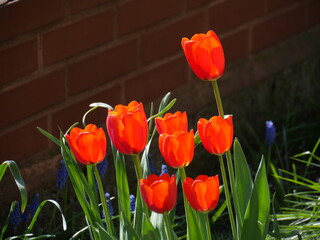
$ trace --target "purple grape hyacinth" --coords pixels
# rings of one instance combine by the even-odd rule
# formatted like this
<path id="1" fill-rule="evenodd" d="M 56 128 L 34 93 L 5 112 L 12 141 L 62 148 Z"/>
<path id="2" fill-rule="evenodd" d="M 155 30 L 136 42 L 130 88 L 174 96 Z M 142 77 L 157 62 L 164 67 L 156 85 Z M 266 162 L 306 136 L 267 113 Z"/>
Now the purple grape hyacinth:
<path id="1" fill-rule="evenodd" d="M 271 121 L 266 121 L 265 124 L 266 124 L 265 137 L 266 143 L 268 147 L 271 147 L 273 144 L 275 140 L 276 136 L 276 129 L 273 122 Z"/>
<path id="2" fill-rule="evenodd" d="M 136 199 L 134 195 L 130 195 L 130 211 L 133 212 L 135 211 L 135 205 Z"/>
<path id="3" fill-rule="evenodd" d="M 10 215 L 9 223 L 11 227 L 15 230 L 18 228 L 21 222 L 21 211 L 19 202 L 16 202 L 13 210 Z"/>
<path id="4" fill-rule="evenodd" d="M 64 160 L 62 160 L 61 159 L 60 164 L 57 174 L 56 179 L 56 185 L 57 189 L 61 190 L 65 187 L 67 179 L 68 179 L 68 175 Z"/>
<path id="5" fill-rule="evenodd" d="M 106 193 L 105 195 L 107 202 L 109 210 L 110 215 L 113 216 L 114 214 L 114 210 L 112 205 L 110 193 Z"/>
<path id="6" fill-rule="evenodd" d="M 100 177 L 102 178 L 106 173 L 108 167 L 108 163 L 106 157 L 103 161 L 98 164 L 97 163 L 97 167 Z"/>
<path id="7" fill-rule="evenodd" d="M 165 173 L 169 174 L 168 171 L 167 165 L 163 164 L 161 166 L 161 175 Z"/>

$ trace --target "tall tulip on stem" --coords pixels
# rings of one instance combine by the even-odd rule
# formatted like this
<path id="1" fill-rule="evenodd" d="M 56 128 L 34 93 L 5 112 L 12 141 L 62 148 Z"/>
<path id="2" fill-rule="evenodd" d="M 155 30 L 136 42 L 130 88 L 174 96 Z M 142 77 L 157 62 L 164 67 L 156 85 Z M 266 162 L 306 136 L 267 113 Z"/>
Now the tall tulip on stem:
<path id="1" fill-rule="evenodd" d="M 113 111 L 109 109 L 108 114 L 106 121 L 107 129 L 112 142 L 117 150 L 122 154 L 131 155 L 133 158 L 137 179 L 139 180 L 143 178 L 140 160 L 139 153 L 142 152 L 146 145 L 148 136 L 148 127 L 146 115 L 144 111 L 143 104 L 135 101 L 131 101 L 127 106 L 121 104 L 117 105 Z M 137 195 L 137 200 L 140 201 L 144 208 L 144 212 L 148 217 L 148 210 L 145 205 L 141 198 L 140 194 Z M 140 193 L 140 189 L 138 187 L 138 193 Z"/>
<path id="2" fill-rule="evenodd" d="M 209 177 L 204 175 L 200 175 L 195 179 L 188 177 L 183 181 L 183 185 L 184 193 L 188 201 L 193 209 L 200 212 L 199 217 L 202 219 L 206 226 L 205 227 L 206 231 L 205 235 L 205 239 L 211 239 L 211 235 L 210 226 L 208 218 L 208 212 L 214 209 L 217 205 L 219 198 L 219 180 L 218 175 L 213 177 Z"/>
<path id="3" fill-rule="evenodd" d="M 106 226 L 109 232 L 113 234 L 113 227 L 111 222 L 110 215 L 104 195 L 104 192 L 100 176 L 97 168 L 97 164 L 104 160 L 106 153 L 106 137 L 103 129 L 101 128 L 98 129 L 96 125 L 89 124 L 83 129 L 76 127 L 72 128 L 70 135 L 66 133 L 66 138 L 71 149 L 77 161 L 83 164 L 86 164 L 88 168 L 88 178 L 93 179 L 93 177 L 91 165 L 93 165 L 93 169 L 95 177 L 97 181 L 100 197 L 105 215 L 106 221 Z"/>
<path id="4" fill-rule="evenodd" d="M 212 82 L 214 93 L 216 100 L 219 116 L 224 120 L 224 112 L 218 87 L 217 80 L 223 75 L 225 68 L 225 59 L 222 45 L 218 37 L 214 31 L 211 30 L 206 33 L 195 34 L 191 39 L 184 37 L 181 42 L 186 58 L 193 72 L 202 80 Z M 222 154 L 217 154 L 219 159 L 223 181 L 225 189 L 227 204 L 231 226 L 234 239 L 237 239 L 236 227 L 231 200 L 224 164 L 222 157 Z M 234 173 L 231 155 L 228 148 L 226 151 L 231 189 L 234 185 Z M 201 139 L 200 133 L 199 135 Z"/>
<path id="5" fill-rule="evenodd" d="M 149 175 L 147 179 L 140 179 L 140 188 L 142 197 L 145 202 L 152 211 L 159 213 L 164 215 L 165 224 L 167 232 L 167 239 L 172 240 L 173 238 L 172 229 L 169 216 L 168 217 L 168 212 L 172 210 L 176 204 L 177 194 L 177 188 L 176 179 L 174 175 L 170 176 L 165 173 L 159 176 L 153 174 Z"/>

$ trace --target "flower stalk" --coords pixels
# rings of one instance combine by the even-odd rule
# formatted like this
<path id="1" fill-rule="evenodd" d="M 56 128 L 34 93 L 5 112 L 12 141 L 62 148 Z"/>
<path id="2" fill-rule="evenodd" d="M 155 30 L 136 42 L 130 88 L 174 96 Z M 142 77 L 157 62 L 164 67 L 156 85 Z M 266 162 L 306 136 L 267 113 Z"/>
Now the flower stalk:
<path id="1" fill-rule="evenodd" d="M 103 188 L 102 183 L 96 163 L 93 167 L 95 178 L 97 182 L 100 198 L 102 205 L 105 217 L 106 223 L 107 231 L 113 235 L 114 235 L 114 227 L 112 226 L 109 209 L 107 205 L 107 204 Z"/>
<path id="2" fill-rule="evenodd" d="M 169 215 L 168 213 L 164 213 L 163 215 L 166 228 L 167 238 L 169 240 L 173 240 L 172 231 L 172 226 Z"/>
<path id="3" fill-rule="evenodd" d="M 138 183 L 137 190 L 137 196 L 136 198 L 141 200 L 141 203 L 143 207 L 143 210 L 146 216 L 149 217 L 149 212 L 147 206 L 143 200 L 141 196 L 141 191 L 139 186 L 139 182 L 143 177 L 141 165 L 140 158 L 138 154 L 132 154 L 133 159 L 135 168 L 136 176 L 138 180 L 137 185 Z"/>
<path id="4" fill-rule="evenodd" d="M 227 207 L 228 209 L 230 222 L 232 231 L 233 237 L 236 240 L 238 235 L 237 234 L 235 221 L 231 200 L 231 196 L 229 190 L 223 159 L 221 155 L 218 156 L 219 159 L 222 176 L 225 189 L 225 193 L 227 202 Z M 216 101 L 218 112 L 220 117 L 224 118 L 224 111 L 220 94 L 217 81 L 212 81 L 213 90 Z M 227 163 L 230 182 L 230 184 L 232 192 L 233 192 L 235 184 L 234 175 L 234 170 L 232 160 L 232 158 L 230 150 L 226 152 Z"/>

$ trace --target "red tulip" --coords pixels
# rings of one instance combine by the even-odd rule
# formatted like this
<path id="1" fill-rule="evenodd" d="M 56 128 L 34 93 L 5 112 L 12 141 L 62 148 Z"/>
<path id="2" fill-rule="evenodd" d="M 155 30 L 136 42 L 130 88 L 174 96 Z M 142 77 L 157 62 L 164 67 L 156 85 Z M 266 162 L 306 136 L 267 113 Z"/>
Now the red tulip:
<path id="1" fill-rule="evenodd" d="M 198 133 L 204 147 L 209 153 L 219 155 L 223 154 L 231 148 L 233 141 L 233 121 L 231 115 L 225 119 L 220 116 L 216 116 L 212 117 L 209 121 L 203 118 L 199 120 L 197 125 L 198 127 Z"/>
<path id="2" fill-rule="evenodd" d="M 159 136 L 159 143 L 158 141 L 160 151 L 164 159 L 168 165 L 174 168 L 178 168 L 188 166 L 192 160 L 194 155 L 194 133 L 192 129 L 190 132 L 184 131 L 178 131 L 171 135 L 164 133 Z"/>
<path id="3" fill-rule="evenodd" d="M 214 31 L 211 30 L 206 33 L 196 34 L 189 40 L 188 38 L 184 37 L 181 42 L 186 58 L 190 66 L 193 71 L 200 79 L 213 81 L 218 79 L 223 75 L 225 67 L 225 61 L 224 52 L 220 41 Z"/>
<path id="4" fill-rule="evenodd" d="M 185 195 L 192 208 L 198 211 L 203 212 L 207 212 L 216 208 L 219 198 L 219 180 L 218 175 L 211 177 L 204 175 L 200 175 L 194 180 L 188 176 L 183 183 L 183 187 Z"/>
<path id="5" fill-rule="evenodd" d="M 173 209 L 176 203 L 177 194 L 177 190 L 176 179 L 174 175 L 170 176 L 165 173 L 159 176 L 153 174 L 149 175 L 147 179 L 140 179 L 140 189 L 142 197 L 145 202 L 150 209 L 155 212 L 160 213 L 167 212 Z"/>
<path id="6" fill-rule="evenodd" d="M 70 131 L 70 135 L 66 134 L 66 138 L 69 145 L 77 161 L 83 164 L 95 164 L 101 162 L 105 158 L 106 152 L 106 136 L 104 130 L 101 128 L 98 129 L 96 125 L 90 124 L 83 129 L 75 127 Z"/>
<path id="7" fill-rule="evenodd" d="M 157 130 L 159 134 L 165 133 L 172 134 L 177 131 L 188 131 L 188 121 L 186 112 L 181 113 L 180 111 L 173 113 L 166 113 L 163 117 L 159 117 L 155 118 L 155 125 Z"/>
<path id="8" fill-rule="evenodd" d="M 148 126 L 145 112 L 144 111 L 143 104 L 135 101 L 131 101 L 128 106 L 121 105 L 117 105 L 113 111 L 109 110 L 106 122 L 108 134 L 116 149 L 120 152 L 124 154 L 133 154 L 140 153 L 145 147 L 147 141 L 148 133 Z"/>

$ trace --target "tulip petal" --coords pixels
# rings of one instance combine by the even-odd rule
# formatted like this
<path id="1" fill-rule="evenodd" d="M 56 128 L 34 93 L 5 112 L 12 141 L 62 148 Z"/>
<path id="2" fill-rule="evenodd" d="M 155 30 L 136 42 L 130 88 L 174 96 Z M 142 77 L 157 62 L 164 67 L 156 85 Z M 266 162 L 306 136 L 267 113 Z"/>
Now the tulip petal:
<path id="1" fill-rule="evenodd" d="M 197 180 L 195 180 L 193 184 L 193 189 L 196 196 L 196 200 L 198 205 L 202 212 L 203 211 L 207 211 L 209 209 L 207 203 L 205 196 L 207 190 L 207 186 L 205 182 Z"/>

